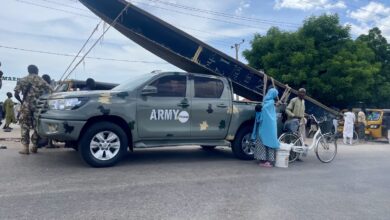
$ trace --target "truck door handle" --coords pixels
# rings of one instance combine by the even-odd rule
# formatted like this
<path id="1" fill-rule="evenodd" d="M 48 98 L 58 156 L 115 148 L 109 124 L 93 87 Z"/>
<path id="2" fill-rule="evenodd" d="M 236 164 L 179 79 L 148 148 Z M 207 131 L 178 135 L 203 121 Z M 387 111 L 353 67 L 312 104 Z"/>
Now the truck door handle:
<path id="1" fill-rule="evenodd" d="M 227 105 L 223 104 L 218 104 L 217 107 L 222 108 L 227 108 Z"/>

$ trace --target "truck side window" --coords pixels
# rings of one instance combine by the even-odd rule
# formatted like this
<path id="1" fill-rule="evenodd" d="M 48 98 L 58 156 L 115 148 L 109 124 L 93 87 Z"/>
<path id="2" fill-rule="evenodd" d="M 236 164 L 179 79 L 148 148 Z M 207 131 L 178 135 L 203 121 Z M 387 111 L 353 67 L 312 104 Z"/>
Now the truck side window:
<path id="1" fill-rule="evenodd" d="M 195 96 L 197 98 L 220 98 L 222 94 L 224 89 L 224 85 L 222 81 L 217 79 L 203 77 L 199 77 L 195 76 L 194 78 Z"/>
<path id="2" fill-rule="evenodd" d="M 160 97 L 185 97 L 186 95 L 186 86 L 187 88 L 186 81 L 186 76 L 177 75 L 174 75 L 170 76 L 165 76 L 158 79 L 149 85 L 154 86 L 157 88 L 157 94 L 151 96 Z"/>

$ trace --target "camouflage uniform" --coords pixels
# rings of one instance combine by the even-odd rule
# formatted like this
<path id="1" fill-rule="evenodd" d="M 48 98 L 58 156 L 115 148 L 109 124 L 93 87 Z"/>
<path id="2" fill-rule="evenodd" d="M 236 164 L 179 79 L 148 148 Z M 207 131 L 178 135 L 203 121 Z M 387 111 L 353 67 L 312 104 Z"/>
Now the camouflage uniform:
<path id="1" fill-rule="evenodd" d="M 21 142 L 24 146 L 28 146 L 30 142 L 30 129 L 34 129 L 31 139 L 32 144 L 33 142 L 33 147 L 37 147 L 38 136 L 35 125 L 34 120 L 33 114 L 36 108 L 36 103 L 40 96 L 46 93 L 51 92 L 51 87 L 39 76 L 35 74 L 30 74 L 19 81 L 14 89 L 15 93 L 22 93 L 23 97 L 23 104 L 21 105 L 20 112 L 21 136 Z"/>

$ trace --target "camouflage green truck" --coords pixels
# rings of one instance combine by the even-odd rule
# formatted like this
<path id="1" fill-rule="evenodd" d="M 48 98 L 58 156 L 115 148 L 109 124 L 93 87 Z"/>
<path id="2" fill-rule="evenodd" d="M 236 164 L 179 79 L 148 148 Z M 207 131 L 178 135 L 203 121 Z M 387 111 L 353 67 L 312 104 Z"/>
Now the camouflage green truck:
<path id="1" fill-rule="evenodd" d="M 231 83 L 225 78 L 200 74 L 169 72 L 156 74 L 152 73 L 135 77 L 108 91 L 86 91 L 55 93 L 48 97 L 40 100 L 37 114 L 38 120 L 38 133 L 42 136 L 73 144 L 85 162 L 94 167 L 102 167 L 111 166 L 118 162 L 128 150 L 132 151 L 137 148 L 143 148 L 169 146 L 199 145 L 205 149 L 212 149 L 216 146 L 231 146 L 233 154 L 240 159 L 252 159 L 253 151 L 248 143 L 253 125 L 255 103 L 233 101 L 233 95 Z"/>

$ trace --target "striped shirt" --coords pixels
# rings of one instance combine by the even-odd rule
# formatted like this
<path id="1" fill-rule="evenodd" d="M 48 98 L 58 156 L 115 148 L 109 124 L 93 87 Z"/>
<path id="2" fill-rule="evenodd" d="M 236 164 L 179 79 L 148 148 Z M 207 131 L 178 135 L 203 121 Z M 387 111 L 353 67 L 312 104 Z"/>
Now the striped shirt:
<path id="1" fill-rule="evenodd" d="M 289 119 L 296 117 L 304 118 L 305 108 L 305 102 L 304 100 L 297 97 L 296 97 L 292 99 L 291 100 L 289 104 L 286 109 L 286 113 L 287 113 Z"/>

